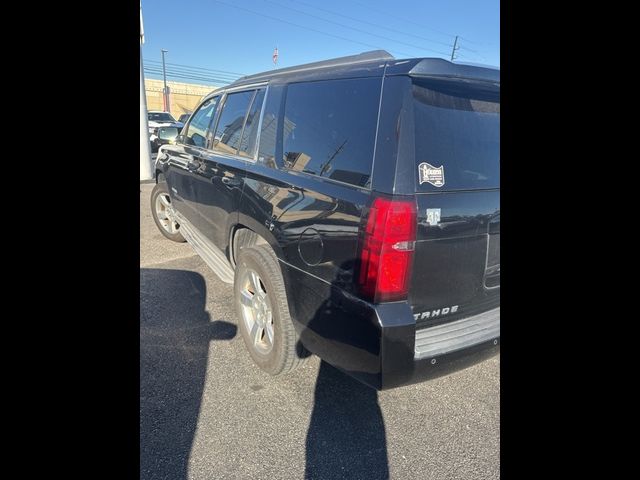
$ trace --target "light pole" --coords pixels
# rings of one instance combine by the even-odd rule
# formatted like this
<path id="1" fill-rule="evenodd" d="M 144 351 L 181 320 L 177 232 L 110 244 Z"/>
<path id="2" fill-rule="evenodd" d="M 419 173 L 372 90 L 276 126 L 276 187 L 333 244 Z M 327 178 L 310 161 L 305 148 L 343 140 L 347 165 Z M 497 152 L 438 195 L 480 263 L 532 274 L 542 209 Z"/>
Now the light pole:
<path id="1" fill-rule="evenodd" d="M 144 75 L 142 51 L 142 46 L 144 42 L 144 36 L 142 12 L 142 8 L 140 3 L 140 181 L 149 180 L 153 179 L 152 172 L 148 127 L 148 119 Z"/>
<path id="2" fill-rule="evenodd" d="M 162 57 L 163 73 L 164 87 L 163 91 L 164 99 L 164 111 L 167 112 L 169 111 L 169 101 L 167 87 L 166 73 L 165 60 L 165 55 L 168 51 L 169 50 L 161 49 Z"/>

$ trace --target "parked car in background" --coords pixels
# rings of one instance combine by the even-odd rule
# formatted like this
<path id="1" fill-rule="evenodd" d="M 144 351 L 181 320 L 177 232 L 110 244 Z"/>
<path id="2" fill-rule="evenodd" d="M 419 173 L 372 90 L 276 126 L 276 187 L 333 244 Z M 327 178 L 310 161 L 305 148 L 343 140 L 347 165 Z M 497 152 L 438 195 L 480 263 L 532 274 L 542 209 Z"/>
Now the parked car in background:
<path id="1" fill-rule="evenodd" d="M 158 149 L 163 145 L 174 144 L 178 135 L 180 131 L 177 127 L 158 127 L 157 131 L 157 135 L 156 144 Z"/>
<path id="2" fill-rule="evenodd" d="M 152 152 L 156 152 L 161 144 L 158 138 L 158 129 L 161 127 L 176 127 L 179 133 L 184 126 L 184 123 L 175 120 L 175 119 L 170 113 L 162 111 L 148 111 L 148 125 Z"/>
<path id="3" fill-rule="evenodd" d="M 191 114 L 192 113 L 184 113 L 179 117 L 178 122 L 181 123 L 186 124 Z"/>
<path id="4" fill-rule="evenodd" d="M 156 185 L 151 196 L 152 215 L 163 236 L 175 241 L 187 241 L 223 281 L 233 285 L 239 332 L 255 365 L 274 376 L 295 368 L 310 352 L 378 390 L 426 380 L 472 364 L 500 351 L 500 69 L 458 64 L 435 58 L 396 59 L 383 50 L 363 54 L 247 76 L 205 97 L 174 144 L 161 147 L 155 166 Z"/>

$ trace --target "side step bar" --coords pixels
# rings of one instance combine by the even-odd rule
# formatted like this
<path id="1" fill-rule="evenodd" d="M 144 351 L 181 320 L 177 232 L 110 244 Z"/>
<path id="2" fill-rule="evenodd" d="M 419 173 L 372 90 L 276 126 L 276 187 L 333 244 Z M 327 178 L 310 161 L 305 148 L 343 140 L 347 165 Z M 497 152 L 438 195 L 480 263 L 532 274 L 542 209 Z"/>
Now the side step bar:
<path id="1" fill-rule="evenodd" d="M 176 219 L 180 225 L 180 231 L 184 237 L 194 250 L 216 274 L 222 281 L 228 284 L 233 284 L 234 278 L 234 271 L 231 265 L 222 251 L 204 236 L 178 212 L 175 210 Z"/>

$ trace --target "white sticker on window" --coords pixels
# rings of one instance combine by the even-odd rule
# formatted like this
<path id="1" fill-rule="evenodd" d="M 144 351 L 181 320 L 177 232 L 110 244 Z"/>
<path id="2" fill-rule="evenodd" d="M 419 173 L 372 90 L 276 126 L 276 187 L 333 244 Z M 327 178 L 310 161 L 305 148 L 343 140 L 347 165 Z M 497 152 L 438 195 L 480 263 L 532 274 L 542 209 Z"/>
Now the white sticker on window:
<path id="1" fill-rule="evenodd" d="M 427 223 L 431 226 L 436 226 L 439 224 L 441 217 L 441 210 L 442 209 L 439 208 L 435 209 L 428 209 L 426 210 L 427 218 Z"/>
<path id="2" fill-rule="evenodd" d="M 428 163 L 424 162 L 418 165 L 419 175 L 419 183 L 421 184 L 426 182 L 433 185 L 437 187 L 441 187 L 445 184 L 444 173 L 444 168 L 442 164 L 440 167 L 435 167 Z"/>

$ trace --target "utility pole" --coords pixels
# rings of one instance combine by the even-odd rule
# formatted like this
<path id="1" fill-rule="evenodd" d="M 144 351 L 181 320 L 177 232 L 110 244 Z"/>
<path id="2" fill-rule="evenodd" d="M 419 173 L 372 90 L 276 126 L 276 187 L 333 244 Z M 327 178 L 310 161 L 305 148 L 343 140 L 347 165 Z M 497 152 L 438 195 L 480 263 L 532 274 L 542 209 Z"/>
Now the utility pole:
<path id="1" fill-rule="evenodd" d="M 164 104 L 164 111 L 167 112 L 169 111 L 169 97 L 167 87 L 166 73 L 165 60 L 165 55 L 168 51 L 169 50 L 161 49 L 162 55 L 163 74 L 164 86 L 163 92 Z"/>
<path id="2" fill-rule="evenodd" d="M 141 2 L 140 3 L 140 181 L 153 179 L 152 172 L 148 127 L 148 119 L 146 97 L 144 79 L 143 67 L 142 46 L 144 42 L 144 37 L 142 11 Z"/>
<path id="3" fill-rule="evenodd" d="M 455 57 L 455 52 L 460 48 L 458 47 L 457 46 L 458 40 L 458 36 L 456 35 L 452 51 L 451 56 L 451 61 L 453 61 Z"/>

